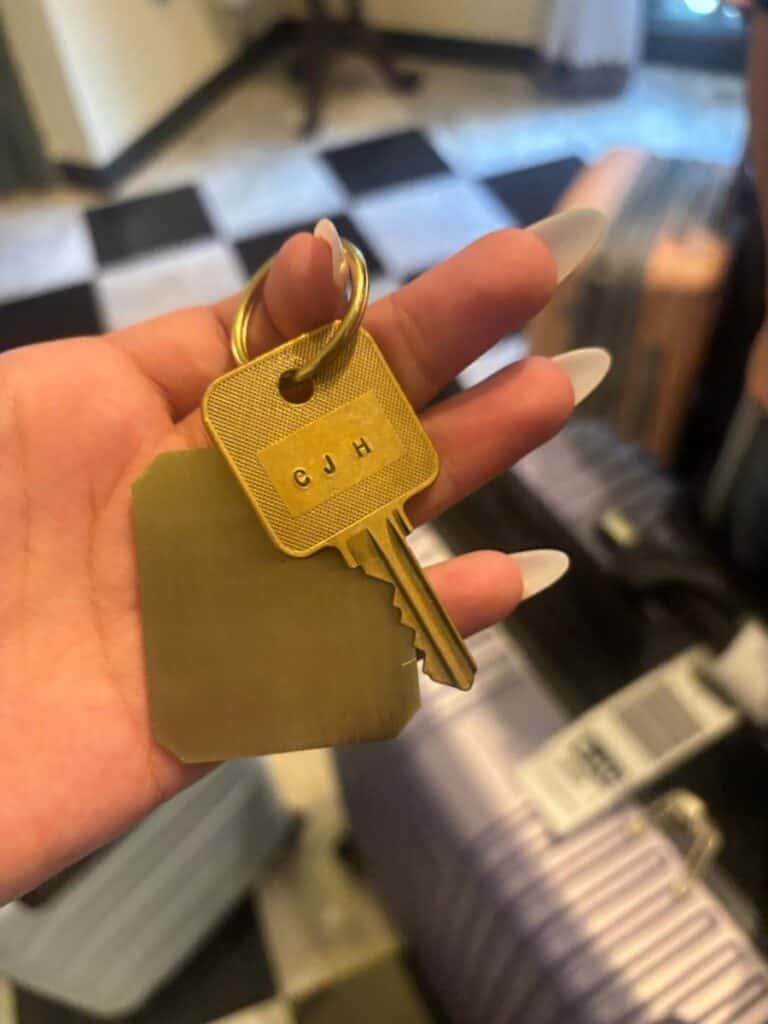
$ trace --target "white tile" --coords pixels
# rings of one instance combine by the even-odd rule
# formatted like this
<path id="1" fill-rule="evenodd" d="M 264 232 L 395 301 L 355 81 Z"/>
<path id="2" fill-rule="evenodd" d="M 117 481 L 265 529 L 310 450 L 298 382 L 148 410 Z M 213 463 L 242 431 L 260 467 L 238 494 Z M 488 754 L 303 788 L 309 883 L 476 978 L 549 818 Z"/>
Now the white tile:
<path id="1" fill-rule="evenodd" d="M 529 351 L 529 344 L 522 335 L 514 335 L 500 341 L 463 370 L 458 376 L 459 384 L 466 389 L 480 383 L 497 372 L 527 356 Z"/>
<path id="2" fill-rule="evenodd" d="M 216 301 L 241 288 L 246 277 L 236 253 L 226 242 L 206 241 L 167 251 L 104 271 L 96 283 L 96 291 L 108 329 L 117 329 L 182 307 Z"/>
<path id="3" fill-rule="evenodd" d="M 0 1024 L 16 1024 L 17 1020 L 15 1008 L 15 1002 L 12 985 L 9 981 L 0 976 Z"/>
<path id="4" fill-rule="evenodd" d="M 267 758 L 266 762 L 274 784 L 283 803 L 303 813 L 307 820 L 305 831 L 309 833 L 312 841 L 327 847 L 341 834 L 345 826 L 345 818 L 333 756 L 328 749 L 318 749 L 275 755 Z"/>
<path id="5" fill-rule="evenodd" d="M 290 1006 L 282 1000 L 277 999 L 263 1002 L 210 1022 L 208 1024 L 295 1024 L 296 1019 Z"/>
<path id="6" fill-rule="evenodd" d="M 328 89 L 322 105 L 317 132 L 307 141 L 313 147 L 326 149 L 350 144 L 371 137 L 407 130 L 419 124 L 419 114 L 414 110 L 410 95 L 397 92 L 389 88 L 373 66 L 361 57 L 349 56 L 335 62 L 329 75 Z M 397 65 L 409 68 L 417 66 L 418 62 L 404 57 Z"/>
<path id="7" fill-rule="evenodd" d="M 375 275 L 370 278 L 369 293 L 369 303 L 371 304 L 397 290 L 399 286 L 398 282 L 392 279 L 379 275 Z"/>
<path id="8" fill-rule="evenodd" d="M 510 213 L 482 186 L 446 175 L 422 180 L 364 196 L 352 206 L 353 216 L 365 235 L 370 238 L 389 272 L 396 278 L 420 270 L 450 255 L 483 234 L 508 225 L 512 222 Z"/>
<path id="9" fill-rule="evenodd" d="M 0 302 L 55 289 L 90 280 L 97 264 L 89 230 L 79 206 L 68 202 L 62 204 L 47 202 L 44 197 L 40 202 L 17 203 L 13 202 L 0 204 Z"/>
<path id="10" fill-rule="evenodd" d="M 124 197 L 140 195 L 202 180 L 206 174 L 220 168 L 257 147 L 265 151 L 277 152 L 290 150 L 299 143 L 300 103 L 295 87 L 285 74 L 270 66 L 244 78 L 158 153 L 120 183 L 118 193 Z"/>
<path id="11" fill-rule="evenodd" d="M 270 958 L 277 975 L 280 991 L 290 997 L 299 997 L 320 988 L 336 978 L 368 964 L 400 947 L 399 939 L 366 882 L 347 869 L 336 855 L 336 846 L 346 824 L 332 756 L 325 750 L 275 756 L 269 759 L 271 772 L 283 801 L 306 812 L 307 824 L 298 848 L 265 879 L 256 895 Z"/>
<path id="12" fill-rule="evenodd" d="M 743 85 L 738 76 L 647 66 L 639 68 L 621 95 L 577 101 L 537 93 L 534 82 L 524 76 L 482 72 L 465 75 L 463 96 L 455 72 L 442 71 L 443 102 L 430 94 L 431 115 L 426 119 L 430 140 L 450 166 L 478 178 L 575 154 L 590 162 L 614 147 L 641 147 L 657 155 L 734 163 L 743 153 L 746 125 Z"/>
<path id="13" fill-rule="evenodd" d="M 255 146 L 246 152 L 233 155 L 227 164 L 205 174 L 201 183 L 201 192 L 208 211 L 220 233 L 231 238 L 240 238 L 304 221 L 312 221 L 344 209 L 346 202 L 344 190 L 323 158 L 302 150 L 269 152 Z"/>

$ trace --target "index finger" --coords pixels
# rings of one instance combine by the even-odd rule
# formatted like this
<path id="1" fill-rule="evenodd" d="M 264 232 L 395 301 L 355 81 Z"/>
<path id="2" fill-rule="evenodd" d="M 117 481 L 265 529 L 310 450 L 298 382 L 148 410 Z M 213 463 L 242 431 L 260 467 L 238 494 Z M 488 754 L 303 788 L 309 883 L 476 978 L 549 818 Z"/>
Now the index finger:
<path id="1" fill-rule="evenodd" d="M 457 372 L 506 334 L 513 333 L 544 306 L 556 284 L 555 260 L 546 245 L 529 230 L 506 229 L 487 235 L 369 308 L 364 321 L 385 355 L 406 394 L 418 409 L 454 378 Z M 180 311 L 116 332 L 110 340 L 128 354 L 165 395 L 177 421 L 196 410 L 208 383 L 233 367 L 228 334 L 240 299 L 234 295 L 218 303 Z M 308 235 L 299 235 L 285 244 L 267 279 L 259 308 L 255 311 L 252 349 L 254 353 L 338 316 L 330 274 L 330 255 L 326 242 Z"/>
<path id="2" fill-rule="evenodd" d="M 517 330 L 543 308 L 557 284 L 556 264 L 547 246 L 534 233 L 519 229 L 505 229 L 483 236 L 458 253 L 370 306 L 363 323 L 378 343 L 410 401 L 418 409 L 442 390 L 464 367 L 501 338 Z M 230 298 L 219 305 L 218 312 L 225 323 L 230 324 L 237 306 Z M 316 246 L 326 244 L 315 239 Z"/>

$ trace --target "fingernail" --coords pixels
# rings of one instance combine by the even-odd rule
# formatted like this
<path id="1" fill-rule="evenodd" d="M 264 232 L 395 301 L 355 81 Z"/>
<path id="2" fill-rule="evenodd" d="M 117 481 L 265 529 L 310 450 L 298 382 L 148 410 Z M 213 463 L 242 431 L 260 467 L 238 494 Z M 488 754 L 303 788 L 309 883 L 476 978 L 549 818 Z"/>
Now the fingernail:
<path id="1" fill-rule="evenodd" d="M 612 358 L 608 351 L 599 347 L 586 347 L 569 351 L 554 357 L 552 361 L 567 373 L 571 381 L 574 393 L 574 404 L 577 405 L 596 389 L 606 376 L 611 366 Z"/>
<path id="2" fill-rule="evenodd" d="M 346 258 L 340 237 L 336 228 L 331 220 L 324 218 L 317 222 L 313 232 L 314 236 L 326 242 L 330 246 L 334 286 L 340 290 L 346 288 L 348 270 Z"/>
<path id="3" fill-rule="evenodd" d="M 528 226 L 527 230 L 533 233 L 543 241 L 551 251 L 556 263 L 558 284 L 582 263 L 602 239 L 607 221 L 603 213 L 597 210 L 585 208 L 568 210 L 554 215 Z"/>
<path id="4" fill-rule="evenodd" d="M 554 549 L 538 549 L 509 554 L 516 563 L 521 573 L 523 581 L 523 590 L 521 600 L 526 600 L 551 586 L 565 574 L 570 564 L 570 559 L 564 552 Z"/>

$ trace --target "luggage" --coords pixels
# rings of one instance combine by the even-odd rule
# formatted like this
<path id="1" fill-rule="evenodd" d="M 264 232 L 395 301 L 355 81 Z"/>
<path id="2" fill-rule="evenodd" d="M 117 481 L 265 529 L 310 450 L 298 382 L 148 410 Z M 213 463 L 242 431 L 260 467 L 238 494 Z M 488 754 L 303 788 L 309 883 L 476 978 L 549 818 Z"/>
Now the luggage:
<path id="1" fill-rule="evenodd" d="M 606 236 L 595 257 L 569 279 L 535 321 L 530 334 L 533 353 L 549 355 L 583 345 L 601 345 L 613 352 L 613 372 L 584 408 L 610 422 L 624 438 L 636 442 L 667 465 L 676 457 L 687 414 L 716 326 L 733 252 L 732 230 L 727 212 L 734 174 L 731 168 L 697 162 L 657 158 L 631 149 L 611 152 L 578 176 L 557 205 L 560 210 L 581 206 L 601 208 L 610 220 Z"/>
<path id="2" fill-rule="evenodd" d="M 344 792 L 355 832 L 373 876 L 404 932 L 413 942 L 429 978 L 458 1023 L 656 1020 L 674 1012 L 687 1021 L 708 1020 L 711 1012 L 734 1024 L 762 1021 L 768 1012 L 768 975 L 754 950 L 713 898 L 698 885 L 686 900 L 674 895 L 674 884 L 683 869 L 681 858 L 668 841 L 650 828 L 638 834 L 629 826 L 633 811 L 619 811 L 558 844 L 549 838 L 515 782 L 515 763 L 560 725 L 561 716 L 534 669 L 499 626 L 471 641 L 481 672 L 471 694 L 459 694 L 425 684 L 423 711 L 400 739 L 391 744 L 341 751 L 338 756 Z M 684 1015 L 696 1004 L 701 1016 Z"/>
<path id="3" fill-rule="evenodd" d="M 425 682 L 422 711 L 396 741 L 338 751 L 337 760 L 352 827 L 372 879 L 413 947 L 426 976 L 456 1024 L 659 1024 L 675 1020 L 695 1024 L 763 1024 L 768 1018 L 768 966 L 719 901 L 699 882 L 682 898 L 678 884 L 685 869 L 682 855 L 654 825 L 639 825 L 634 807 L 618 809 L 561 841 L 548 834 L 516 779 L 516 764 L 561 726 L 564 715 L 533 664 L 501 625 L 469 641 L 480 671 L 473 691 L 460 693 Z M 426 562 L 446 556 L 434 531 L 417 534 L 417 555 Z"/>
<path id="4" fill-rule="evenodd" d="M 395 742 L 337 753 L 352 828 L 372 875 L 456 1024 L 619 1024 L 764 1024 L 768 1019 L 768 966 L 755 944 L 768 940 L 768 741 L 750 722 L 662 778 L 641 799 L 679 786 L 701 797 L 725 840 L 721 866 L 680 897 L 684 856 L 653 823 L 638 829 L 636 806 L 620 806 L 563 838 L 553 837 L 528 795 L 519 764 L 567 721 L 659 665 L 702 643 L 718 652 L 729 645 L 752 608 L 691 518 L 684 489 L 657 463 L 677 458 L 687 413 L 715 328 L 733 247 L 725 225 L 731 173 L 726 169 L 623 152 L 610 155 L 578 177 L 560 205 L 607 205 L 611 224 L 605 246 L 585 271 L 576 273 L 532 326 L 533 350 L 548 355 L 579 345 L 602 344 L 614 353 L 614 371 L 561 434 L 439 520 L 440 532 L 455 551 L 483 545 L 509 551 L 540 547 L 561 547 L 572 557 L 571 570 L 557 586 L 519 608 L 510 620 L 469 642 L 481 671 L 469 695 L 424 684 L 424 709 Z M 421 533 L 422 562 L 446 556 L 434 533 Z"/>
<path id="5" fill-rule="evenodd" d="M 228 763 L 165 804 L 124 837 L 19 900 L 0 908 L 0 973 L 40 993 L 94 1015 L 107 1017 L 136 1011 L 187 958 L 246 891 L 283 842 L 294 819 L 279 804 L 265 768 L 257 761 Z"/>

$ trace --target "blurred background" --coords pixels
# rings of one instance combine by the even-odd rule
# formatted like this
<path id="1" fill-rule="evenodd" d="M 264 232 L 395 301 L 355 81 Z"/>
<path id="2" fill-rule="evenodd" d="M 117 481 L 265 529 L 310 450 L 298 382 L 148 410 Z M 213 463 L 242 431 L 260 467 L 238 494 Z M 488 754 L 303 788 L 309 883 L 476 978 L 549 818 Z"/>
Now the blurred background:
<path id="1" fill-rule="evenodd" d="M 454 382 L 463 389 L 530 351 L 551 355 L 588 344 L 608 347 L 615 361 L 611 377 L 560 436 L 413 540 L 423 562 L 478 545 L 510 550 L 556 546 L 571 554 L 572 570 L 560 585 L 471 643 L 480 671 L 472 694 L 453 694 L 425 680 L 422 711 L 395 742 L 339 752 L 313 751 L 227 765 L 161 810 L 128 836 L 0 911 L 0 1024 L 63 1024 L 104 1019 L 169 1024 L 624 1021 L 764 1024 L 768 1019 L 768 677 L 765 572 L 768 567 L 768 371 L 755 354 L 765 313 L 760 160 L 752 164 L 746 87 L 750 35 L 768 16 L 747 0 L 476 0 L 341 0 L 0 0 L 0 351 L 55 337 L 95 334 L 236 291 L 287 236 L 327 216 L 366 253 L 376 299 L 486 232 L 585 204 L 605 210 L 609 225 L 604 243 L 524 334 L 504 339 Z M 643 677 L 643 714 L 604 734 L 578 730 L 544 767 L 564 766 L 593 790 L 568 797 L 596 809 L 561 837 L 520 780 L 525 765 L 590 708 L 613 714 L 612 698 Z M 768 125 L 768 77 L 752 61 L 754 124 Z M 712 713 L 706 724 L 680 695 L 693 687 Z"/>

